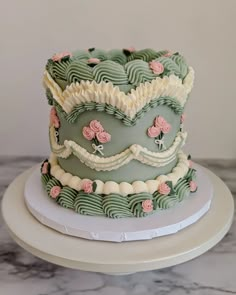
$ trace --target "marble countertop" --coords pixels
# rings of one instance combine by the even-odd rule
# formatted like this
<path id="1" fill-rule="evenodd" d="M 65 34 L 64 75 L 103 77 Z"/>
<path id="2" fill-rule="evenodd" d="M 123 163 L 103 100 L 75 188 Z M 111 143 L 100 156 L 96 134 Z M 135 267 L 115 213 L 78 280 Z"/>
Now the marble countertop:
<path id="1" fill-rule="evenodd" d="M 152 294 L 165 295 L 221 295 L 236 294 L 236 281 L 235 277 L 236 269 L 236 236 L 235 219 L 230 231 L 220 243 L 208 252 L 193 260 L 177 266 L 155 271 L 151 271 L 133 274 L 125 276 L 112 276 L 101 274 L 68 269 L 46 262 L 38 258 L 33 256 L 17 245 L 10 237 L 6 230 L 1 214 L 0 215 L 0 295 L 13 295 L 17 294 L 38 295 L 96 295 L 123 295 L 127 294 L 132 295 Z M 0 158 L 0 201 L 7 186 L 16 176 L 42 159 L 38 158 L 29 158 L 18 157 L 14 158 Z M 203 160 L 197 162 L 208 168 L 224 180 L 236 198 L 236 161 L 222 160 Z"/>

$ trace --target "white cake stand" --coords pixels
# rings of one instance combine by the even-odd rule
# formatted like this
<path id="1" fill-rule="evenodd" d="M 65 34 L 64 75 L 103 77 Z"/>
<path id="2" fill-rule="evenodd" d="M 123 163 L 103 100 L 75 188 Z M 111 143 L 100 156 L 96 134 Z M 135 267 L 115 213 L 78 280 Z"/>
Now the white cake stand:
<path id="1" fill-rule="evenodd" d="M 124 218 L 114 219 L 101 216 L 88 216 L 79 214 L 72 210 L 66 210 L 49 197 L 43 187 L 41 182 L 40 165 L 35 167 L 26 181 L 24 190 L 25 202 L 29 210 L 36 219 L 45 225 L 58 231 L 64 234 L 87 239 L 114 242 L 134 241 L 150 239 L 176 233 L 182 230 L 196 222 L 209 210 L 213 195 L 213 187 L 209 178 L 203 170 L 198 165 L 194 164 L 194 166 L 197 170 L 197 177 L 196 181 L 198 185 L 198 190 L 183 201 L 172 208 L 167 210 L 160 211 L 145 218 Z"/>
<path id="2" fill-rule="evenodd" d="M 17 177 L 8 188 L 3 198 L 2 207 L 2 211 L 4 219 L 10 234 L 17 243 L 32 254 L 50 262 L 70 268 L 114 274 L 122 274 L 163 268 L 179 264 L 194 258 L 205 252 L 218 243 L 228 231 L 232 223 L 234 210 L 234 204 L 232 196 L 226 185 L 215 175 L 205 168 L 201 167 L 209 177 L 213 185 L 214 191 L 214 195 L 209 212 L 198 222 L 176 234 L 145 241 L 138 241 L 118 243 L 98 241 L 92 241 L 64 235 L 41 224 L 29 213 L 24 202 L 24 190 L 25 182 L 33 170 L 28 170 Z"/>

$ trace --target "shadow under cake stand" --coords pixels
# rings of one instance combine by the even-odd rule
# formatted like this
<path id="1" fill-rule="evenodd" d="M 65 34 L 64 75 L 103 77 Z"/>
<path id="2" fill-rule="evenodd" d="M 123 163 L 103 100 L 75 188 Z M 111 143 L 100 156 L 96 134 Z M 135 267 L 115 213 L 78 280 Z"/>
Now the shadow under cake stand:
<path id="1" fill-rule="evenodd" d="M 205 215 L 197 222 L 173 235 L 168 235 L 152 239 L 118 243 L 85 239 L 63 234 L 44 225 L 34 218 L 27 208 L 24 199 L 24 194 L 25 184 L 36 168 L 34 167 L 26 171 L 17 177 L 9 186 L 4 195 L 2 203 L 2 213 L 9 232 L 15 241 L 22 247 L 34 255 L 53 263 L 71 268 L 113 274 L 123 274 L 163 268 L 179 264 L 192 259 L 206 252 L 220 241 L 228 231 L 233 221 L 234 208 L 234 204 L 232 196 L 229 190 L 222 180 L 215 175 L 209 170 L 197 165 L 197 169 L 200 169 L 209 179 L 214 192 L 212 199 L 210 199 L 211 204 L 210 209 L 205 206 Z M 71 211 L 62 208 L 65 211 Z"/>

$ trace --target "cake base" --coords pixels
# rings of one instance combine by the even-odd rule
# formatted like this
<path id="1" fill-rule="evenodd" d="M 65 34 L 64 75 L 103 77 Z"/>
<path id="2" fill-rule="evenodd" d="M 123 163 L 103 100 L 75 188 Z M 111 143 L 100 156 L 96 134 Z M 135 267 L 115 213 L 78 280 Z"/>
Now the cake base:
<path id="1" fill-rule="evenodd" d="M 77 269 L 114 274 L 120 274 L 164 268 L 188 261 L 206 252 L 220 241 L 228 231 L 232 223 L 234 211 L 234 204 L 232 196 L 229 190 L 222 180 L 205 168 L 204 171 L 210 179 L 214 189 L 214 195 L 209 212 L 200 220 L 196 223 L 177 234 L 147 241 L 140 241 L 125 243 L 114 243 L 82 239 L 64 235 L 41 224 L 28 211 L 24 201 L 24 189 L 26 181 L 33 170 L 31 169 L 18 176 L 11 184 L 5 192 L 2 203 L 2 211 L 4 220 L 11 235 L 17 243 L 32 254 L 50 262 L 67 267 Z"/>
<path id="2" fill-rule="evenodd" d="M 209 210 L 210 205 L 213 194 L 212 184 L 204 171 L 196 164 L 197 174 L 198 191 L 192 194 L 174 208 L 168 209 L 144 218 L 127 218 L 115 219 L 98 216 L 87 216 L 79 214 L 70 209 L 63 208 L 49 198 L 41 183 L 40 172 L 40 167 L 37 166 L 27 180 L 25 187 L 25 201 L 30 212 L 42 223 L 47 226 L 64 234 L 87 239 L 117 242 L 139 240 L 144 240 L 176 233 L 197 221 Z"/>

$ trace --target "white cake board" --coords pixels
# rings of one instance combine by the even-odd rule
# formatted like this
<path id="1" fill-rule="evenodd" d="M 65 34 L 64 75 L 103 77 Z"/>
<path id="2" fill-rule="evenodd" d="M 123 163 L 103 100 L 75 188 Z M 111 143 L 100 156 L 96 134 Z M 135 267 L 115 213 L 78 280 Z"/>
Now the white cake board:
<path id="1" fill-rule="evenodd" d="M 26 206 L 24 200 L 24 187 L 26 181 L 33 170 L 31 169 L 18 176 L 11 184 L 5 192 L 2 203 L 2 213 L 9 232 L 17 243 L 31 253 L 43 259 L 62 266 L 89 271 L 101 272 L 113 274 L 117 274 L 150 270 L 155 269 L 159 269 L 185 262 L 198 256 L 210 249 L 220 241 L 228 231 L 232 223 L 234 211 L 234 204 L 232 196 L 229 190 L 222 180 L 206 169 L 203 170 L 209 177 L 214 189 L 214 195 L 209 212 L 204 216 L 198 222 L 174 235 L 170 235 L 152 240 L 117 243 L 87 240 L 64 235 L 43 225 L 39 222 L 31 215 Z"/>
<path id="2" fill-rule="evenodd" d="M 32 214 L 42 223 L 64 234 L 87 239 L 117 242 L 150 239 L 171 234 L 174 234 L 197 221 L 209 210 L 211 201 L 213 194 L 213 187 L 206 174 L 199 166 L 195 165 L 197 170 L 197 178 L 198 188 L 197 192 L 190 195 L 189 197 L 174 208 L 162 211 L 145 218 L 129 218 L 113 219 L 105 217 L 87 216 L 76 213 L 74 210 L 64 208 L 57 204 L 54 200 L 49 198 L 41 183 L 40 166 L 37 166 L 27 180 L 25 187 L 25 200 L 28 208 Z"/>

